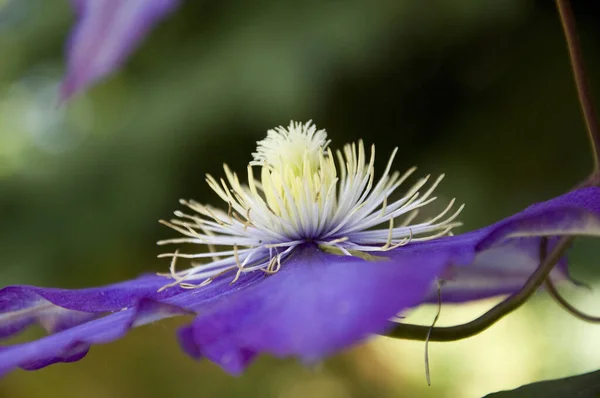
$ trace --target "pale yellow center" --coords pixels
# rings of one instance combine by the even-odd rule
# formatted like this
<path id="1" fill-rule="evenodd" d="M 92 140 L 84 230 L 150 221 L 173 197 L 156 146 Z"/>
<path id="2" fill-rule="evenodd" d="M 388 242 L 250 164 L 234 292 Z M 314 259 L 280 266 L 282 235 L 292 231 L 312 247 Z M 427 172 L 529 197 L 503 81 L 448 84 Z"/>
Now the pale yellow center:
<path id="1" fill-rule="evenodd" d="M 300 215 L 297 211 L 322 212 L 325 199 L 329 195 L 334 195 L 337 181 L 337 172 L 331 151 L 327 149 L 328 142 L 324 130 L 317 130 L 311 124 L 291 124 L 288 129 L 275 129 L 269 131 L 266 139 L 259 142 L 252 164 L 262 166 L 260 179 L 265 200 L 273 213 L 280 217 L 291 219 L 295 223 L 299 223 Z"/>

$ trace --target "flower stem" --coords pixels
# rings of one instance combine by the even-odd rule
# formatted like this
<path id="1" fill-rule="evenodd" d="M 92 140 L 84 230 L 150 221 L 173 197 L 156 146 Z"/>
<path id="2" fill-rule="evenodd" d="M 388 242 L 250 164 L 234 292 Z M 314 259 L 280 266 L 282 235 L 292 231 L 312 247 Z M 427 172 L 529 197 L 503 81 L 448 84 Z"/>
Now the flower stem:
<path id="1" fill-rule="evenodd" d="M 596 116 L 589 83 L 585 69 L 584 62 L 574 17 L 569 0 L 556 0 L 556 2 L 569 53 L 570 62 L 577 90 L 579 100 L 584 118 L 589 139 L 593 153 L 594 168 L 592 176 L 596 176 L 600 175 L 600 125 Z"/>
<path id="2" fill-rule="evenodd" d="M 579 310 L 572 305 L 563 297 L 560 294 L 549 277 L 546 280 L 546 287 L 551 297 L 564 309 L 572 315 L 581 320 L 591 323 L 600 323 L 600 317 L 590 315 L 583 312 Z"/>
<path id="3" fill-rule="evenodd" d="M 542 284 L 554 266 L 563 256 L 575 238 L 569 235 L 560 239 L 550 254 L 547 255 L 548 238 L 542 238 L 540 245 L 540 265 L 527 281 L 520 291 L 510 296 L 478 318 L 465 324 L 448 327 L 432 327 L 420 325 L 397 323 L 385 335 L 393 338 L 423 341 L 454 341 L 470 337 L 484 331 L 506 315 L 515 310 L 525 303 Z"/>

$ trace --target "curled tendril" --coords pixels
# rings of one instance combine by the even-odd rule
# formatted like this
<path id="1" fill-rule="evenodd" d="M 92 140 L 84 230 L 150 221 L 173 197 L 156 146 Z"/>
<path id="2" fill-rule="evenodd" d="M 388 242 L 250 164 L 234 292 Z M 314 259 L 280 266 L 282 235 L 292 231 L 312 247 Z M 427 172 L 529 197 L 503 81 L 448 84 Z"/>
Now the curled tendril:
<path id="1" fill-rule="evenodd" d="M 551 279 L 552 278 L 547 278 L 545 283 L 548 291 L 550 295 L 561 307 L 572 315 L 581 320 L 591 323 L 600 323 L 600 317 L 590 315 L 585 313 L 581 311 L 576 308 L 571 304 L 559 293 Z"/>

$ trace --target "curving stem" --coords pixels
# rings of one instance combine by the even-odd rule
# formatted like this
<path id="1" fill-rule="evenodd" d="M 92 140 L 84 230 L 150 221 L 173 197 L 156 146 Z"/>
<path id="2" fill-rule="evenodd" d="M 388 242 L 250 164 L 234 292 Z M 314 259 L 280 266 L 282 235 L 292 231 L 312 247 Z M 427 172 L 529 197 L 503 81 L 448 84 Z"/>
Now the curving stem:
<path id="1" fill-rule="evenodd" d="M 569 53 L 569 56 L 580 104 L 584 118 L 589 139 L 593 155 L 594 168 L 590 184 L 597 185 L 600 181 L 600 125 L 596 116 L 590 86 L 586 72 L 582 53 L 574 17 L 569 0 L 555 0 L 558 10 Z"/>
<path id="2" fill-rule="evenodd" d="M 388 332 L 383 335 L 395 338 L 422 341 L 451 341 L 460 340 L 481 333 L 506 315 L 515 310 L 525 303 L 544 282 L 552 269 L 563 256 L 573 241 L 575 237 L 570 236 L 561 238 L 551 252 L 547 255 L 548 243 L 547 238 L 542 238 L 540 244 L 540 265 L 527 281 L 520 291 L 512 295 L 475 320 L 459 325 L 448 327 L 432 327 L 420 325 L 398 323 Z"/>

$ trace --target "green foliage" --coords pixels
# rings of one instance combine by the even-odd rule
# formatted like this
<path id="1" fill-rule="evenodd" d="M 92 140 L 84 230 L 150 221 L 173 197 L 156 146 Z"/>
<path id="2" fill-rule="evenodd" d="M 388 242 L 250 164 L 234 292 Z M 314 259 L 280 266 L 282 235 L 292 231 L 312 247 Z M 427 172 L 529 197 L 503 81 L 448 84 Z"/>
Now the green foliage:
<path id="1" fill-rule="evenodd" d="M 600 371 L 597 371 L 589 373 L 565 378 L 534 383 L 520 387 L 514 390 L 499 392 L 487 395 L 486 398 L 535 398 L 539 397 L 548 398 L 596 398 L 600 397 Z"/>

